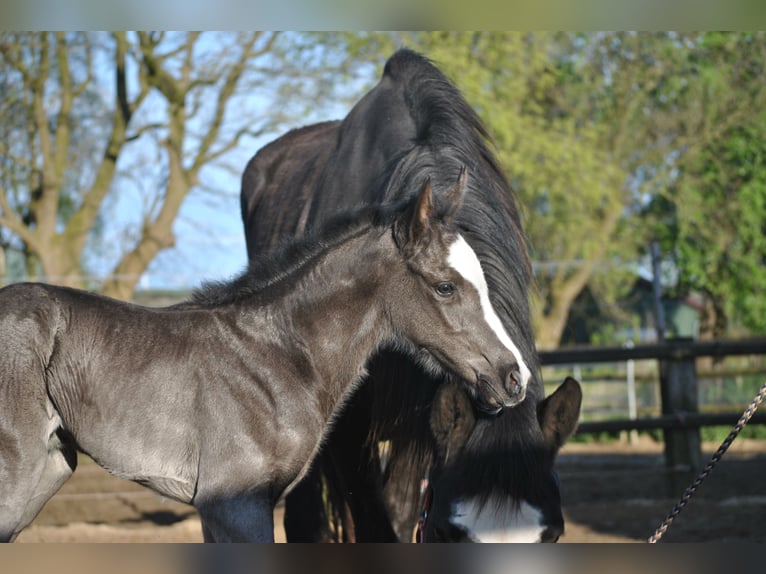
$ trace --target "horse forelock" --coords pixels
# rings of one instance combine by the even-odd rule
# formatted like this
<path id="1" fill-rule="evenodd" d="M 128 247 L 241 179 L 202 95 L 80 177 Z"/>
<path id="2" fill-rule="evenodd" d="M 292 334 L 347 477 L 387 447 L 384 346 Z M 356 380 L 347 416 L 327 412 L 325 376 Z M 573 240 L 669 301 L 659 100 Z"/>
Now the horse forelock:
<path id="1" fill-rule="evenodd" d="M 475 498 L 482 505 L 492 500 L 496 504 L 516 504 L 523 500 L 538 502 L 547 498 L 546 488 L 550 485 L 549 476 L 553 462 L 553 454 L 545 441 L 536 416 L 536 408 L 528 408 L 534 404 L 534 400 L 527 400 L 522 406 L 507 410 L 497 419 L 479 420 L 461 455 L 460 480 L 459 489 L 461 494 Z"/>

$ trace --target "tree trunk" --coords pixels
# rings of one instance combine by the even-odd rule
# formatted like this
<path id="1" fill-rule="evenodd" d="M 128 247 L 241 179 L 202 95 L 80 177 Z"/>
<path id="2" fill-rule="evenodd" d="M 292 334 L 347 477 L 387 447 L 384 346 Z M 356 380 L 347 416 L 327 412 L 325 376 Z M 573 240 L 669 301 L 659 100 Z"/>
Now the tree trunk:
<path id="1" fill-rule="evenodd" d="M 79 262 L 80 258 L 79 252 L 73 252 L 61 248 L 62 242 L 55 239 L 53 245 L 38 255 L 38 257 L 44 281 L 60 285 L 81 289 L 86 288 L 82 270 Z"/>
<path id="2" fill-rule="evenodd" d="M 587 284 L 591 276 L 594 266 L 591 262 L 583 265 L 573 276 L 558 284 L 552 284 L 552 304 L 549 311 L 539 316 L 536 323 L 537 328 L 536 345 L 542 350 L 551 350 L 559 346 L 567 321 L 572 303 Z"/>

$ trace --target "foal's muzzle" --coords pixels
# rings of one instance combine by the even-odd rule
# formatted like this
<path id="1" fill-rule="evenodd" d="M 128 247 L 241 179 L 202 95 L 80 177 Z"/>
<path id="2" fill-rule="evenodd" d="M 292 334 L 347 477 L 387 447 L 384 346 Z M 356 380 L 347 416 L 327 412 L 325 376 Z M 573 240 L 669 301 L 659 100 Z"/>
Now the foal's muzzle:
<path id="1" fill-rule="evenodd" d="M 495 415 L 499 414 L 503 408 L 509 408 L 515 406 L 524 400 L 526 393 L 526 388 L 521 382 L 519 366 L 515 364 L 500 370 L 499 384 L 486 375 L 479 376 L 476 394 L 476 408 L 486 414 Z"/>

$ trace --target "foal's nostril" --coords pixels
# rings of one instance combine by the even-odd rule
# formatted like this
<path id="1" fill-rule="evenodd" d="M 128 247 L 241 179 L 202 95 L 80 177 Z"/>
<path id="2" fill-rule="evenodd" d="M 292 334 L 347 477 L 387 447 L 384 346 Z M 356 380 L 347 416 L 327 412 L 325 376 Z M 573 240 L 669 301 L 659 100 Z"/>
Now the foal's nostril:
<path id="1" fill-rule="evenodd" d="M 503 379 L 506 391 L 512 396 L 515 396 L 523 392 L 523 389 L 520 382 L 521 381 L 520 370 L 517 364 L 515 364 L 507 369 Z"/>

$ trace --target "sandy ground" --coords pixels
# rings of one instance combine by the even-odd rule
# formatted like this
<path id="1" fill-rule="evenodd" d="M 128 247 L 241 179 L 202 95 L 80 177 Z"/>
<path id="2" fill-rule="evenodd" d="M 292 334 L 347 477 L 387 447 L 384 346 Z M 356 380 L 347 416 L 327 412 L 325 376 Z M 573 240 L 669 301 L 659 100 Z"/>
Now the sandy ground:
<path id="1" fill-rule="evenodd" d="M 635 446 L 625 443 L 597 444 L 570 444 L 564 447 L 558 461 L 567 531 L 560 542 L 643 542 L 650 536 L 671 510 L 694 477 L 668 471 L 663 464 L 661 446 L 646 439 Z M 165 499 L 138 485 L 112 477 L 88 459 L 82 461 L 74 475 L 48 503 L 36 520 L 18 537 L 18 542 L 202 542 L 199 520 L 193 508 Z M 766 542 L 766 441 L 737 440 L 668 531 L 663 541 L 690 542 L 721 541 Z M 275 540 L 285 542 L 282 524 L 283 510 L 280 504 L 275 511 Z M 704 447 L 706 460 L 719 445 L 707 443 Z"/>

